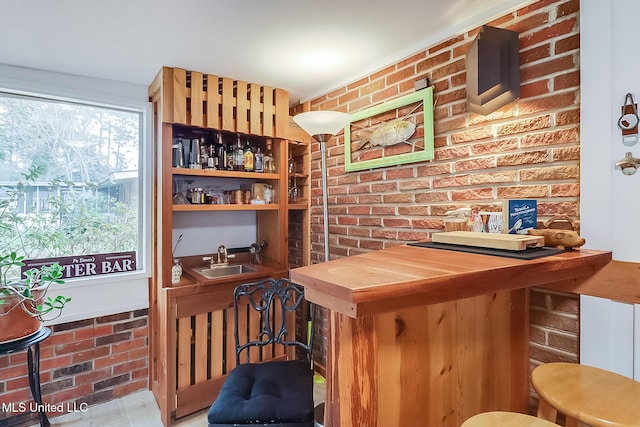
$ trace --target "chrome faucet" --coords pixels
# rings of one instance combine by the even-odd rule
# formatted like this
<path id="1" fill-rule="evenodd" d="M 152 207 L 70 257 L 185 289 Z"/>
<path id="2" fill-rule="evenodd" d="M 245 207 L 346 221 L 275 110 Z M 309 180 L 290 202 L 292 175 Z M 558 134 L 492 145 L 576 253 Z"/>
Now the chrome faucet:
<path id="1" fill-rule="evenodd" d="M 222 245 L 220 245 L 217 250 L 218 259 L 217 263 L 218 265 L 223 264 L 227 264 L 228 262 L 228 254 L 226 246 Z"/>

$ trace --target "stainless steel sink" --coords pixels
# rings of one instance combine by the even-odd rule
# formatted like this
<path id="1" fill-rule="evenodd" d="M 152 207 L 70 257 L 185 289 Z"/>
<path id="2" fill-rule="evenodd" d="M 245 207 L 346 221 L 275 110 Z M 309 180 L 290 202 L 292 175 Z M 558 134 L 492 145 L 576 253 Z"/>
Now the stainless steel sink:
<path id="1" fill-rule="evenodd" d="M 207 278 L 212 279 L 233 275 L 255 272 L 256 269 L 247 266 L 243 264 L 238 264 L 236 265 L 217 266 L 211 267 L 204 267 L 194 268 L 193 271 Z"/>

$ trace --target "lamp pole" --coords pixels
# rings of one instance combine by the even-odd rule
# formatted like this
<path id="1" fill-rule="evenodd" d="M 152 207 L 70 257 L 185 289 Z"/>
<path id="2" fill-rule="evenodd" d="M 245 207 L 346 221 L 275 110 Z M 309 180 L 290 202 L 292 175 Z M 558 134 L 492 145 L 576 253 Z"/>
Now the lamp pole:
<path id="1" fill-rule="evenodd" d="M 328 189 L 327 178 L 326 155 L 326 142 L 333 136 L 330 134 L 320 134 L 312 136 L 320 143 L 321 158 L 322 190 L 323 219 L 324 241 L 324 262 L 329 261 L 329 235 L 328 212 Z"/>
<path id="2" fill-rule="evenodd" d="M 324 236 L 324 262 L 329 261 L 329 235 L 328 212 L 328 197 L 327 178 L 326 155 L 326 142 L 334 136 L 338 131 L 346 126 L 350 119 L 350 115 L 347 113 L 332 111 L 307 111 L 299 114 L 293 117 L 294 121 L 311 136 L 320 143 L 321 159 L 322 187 L 322 197 Z"/>

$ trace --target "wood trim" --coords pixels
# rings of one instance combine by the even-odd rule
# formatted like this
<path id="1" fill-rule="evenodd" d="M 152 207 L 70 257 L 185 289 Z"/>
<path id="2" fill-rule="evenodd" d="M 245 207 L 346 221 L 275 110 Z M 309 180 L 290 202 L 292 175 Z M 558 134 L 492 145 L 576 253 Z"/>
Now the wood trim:
<path id="1" fill-rule="evenodd" d="M 636 262 L 627 262 L 614 260 L 598 271 L 591 276 L 587 277 L 565 280 L 553 283 L 547 284 L 541 287 L 562 291 L 611 299 L 617 301 L 635 304 L 640 304 L 640 263 Z"/>

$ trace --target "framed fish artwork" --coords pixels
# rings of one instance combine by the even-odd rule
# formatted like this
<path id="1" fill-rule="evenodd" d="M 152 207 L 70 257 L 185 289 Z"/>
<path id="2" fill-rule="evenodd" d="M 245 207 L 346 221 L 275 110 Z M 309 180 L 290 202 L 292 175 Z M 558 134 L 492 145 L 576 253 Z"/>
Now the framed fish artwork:
<path id="1" fill-rule="evenodd" d="M 349 172 L 430 160 L 434 159 L 433 97 L 433 87 L 428 87 L 352 114 L 350 122 L 345 128 L 344 133 L 345 170 Z"/>

